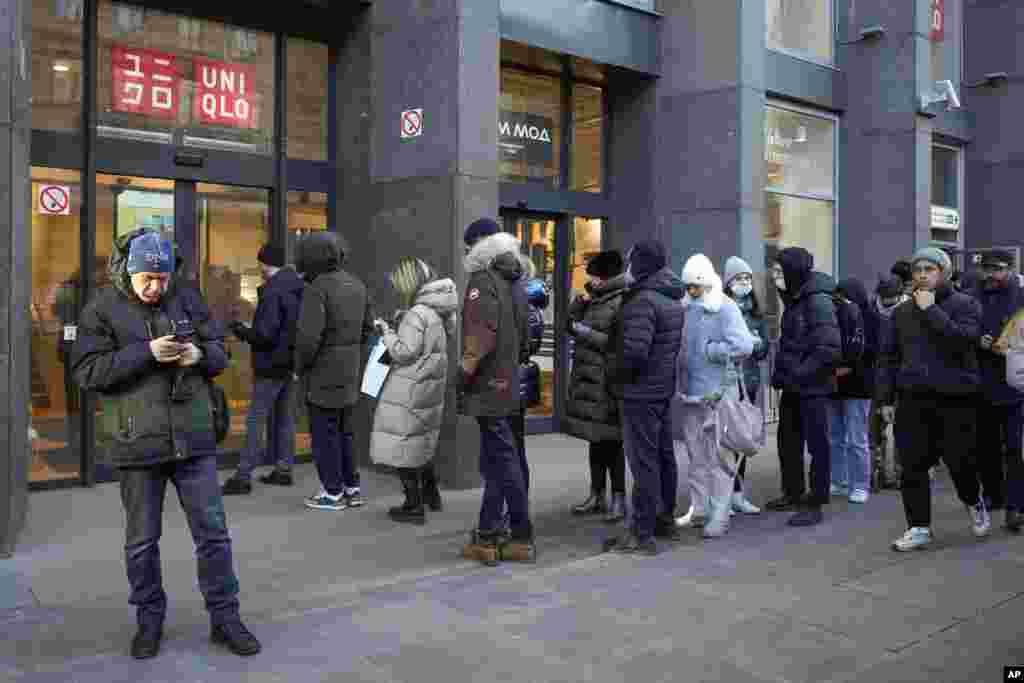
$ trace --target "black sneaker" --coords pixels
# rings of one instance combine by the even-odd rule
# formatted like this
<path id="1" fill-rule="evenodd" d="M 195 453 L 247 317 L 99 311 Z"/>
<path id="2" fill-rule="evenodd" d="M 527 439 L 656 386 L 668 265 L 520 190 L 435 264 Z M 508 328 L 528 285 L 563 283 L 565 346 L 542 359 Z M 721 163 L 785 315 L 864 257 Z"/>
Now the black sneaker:
<path id="1" fill-rule="evenodd" d="M 648 556 L 655 556 L 659 553 L 656 543 L 653 539 L 640 540 L 633 533 L 628 533 L 623 536 L 606 540 L 604 544 L 604 550 L 607 552 L 612 552 L 620 554 L 638 554 Z"/>
<path id="2" fill-rule="evenodd" d="M 1024 519 L 1019 511 L 1012 508 L 1007 508 L 1006 511 L 1005 523 L 1004 525 L 1006 529 L 1013 533 L 1020 533 Z"/>
<path id="3" fill-rule="evenodd" d="M 251 482 L 232 477 L 225 482 L 222 488 L 222 495 L 228 496 L 233 495 L 247 495 L 252 493 L 252 486 Z"/>
<path id="4" fill-rule="evenodd" d="M 260 477 L 259 479 L 261 483 L 280 486 L 293 486 L 293 476 L 291 472 L 284 471 L 275 469 L 270 473 Z"/>
<path id="5" fill-rule="evenodd" d="M 156 657 L 159 652 L 162 639 L 162 627 L 146 626 L 140 626 L 131 643 L 131 656 L 135 659 L 147 659 Z"/>
<path id="6" fill-rule="evenodd" d="M 799 505 L 800 499 L 783 495 L 781 497 L 768 501 L 765 506 L 769 511 L 788 511 L 796 509 Z"/>
<path id="7" fill-rule="evenodd" d="M 807 527 L 816 525 L 822 523 L 823 519 L 823 513 L 820 507 L 809 507 L 796 514 L 787 521 L 788 525 L 796 527 Z"/>
<path id="8" fill-rule="evenodd" d="M 676 526 L 674 518 L 670 516 L 666 519 L 658 519 L 655 524 L 654 536 L 658 539 L 674 542 L 677 542 L 683 539 L 680 529 Z"/>
<path id="9" fill-rule="evenodd" d="M 214 626 L 211 631 L 211 641 L 216 644 L 225 646 L 235 654 L 241 656 L 250 656 L 261 652 L 261 645 L 255 637 L 244 625 L 240 620 Z"/>

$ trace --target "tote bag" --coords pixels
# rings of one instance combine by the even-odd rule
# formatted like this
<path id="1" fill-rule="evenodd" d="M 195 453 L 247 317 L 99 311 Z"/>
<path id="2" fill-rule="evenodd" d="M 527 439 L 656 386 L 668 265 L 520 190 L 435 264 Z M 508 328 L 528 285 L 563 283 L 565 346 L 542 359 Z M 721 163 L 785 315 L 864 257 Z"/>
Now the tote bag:
<path id="1" fill-rule="evenodd" d="M 376 399 L 379 395 L 390 370 L 390 365 L 386 356 L 387 348 L 381 338 L 371 351 L 365 372 L 363 377 L 361 389 L 362 393 Z"/>
<path id="2" fill-rule="evenodd" d="M 725 396 L 718 401 L 717 414 L 719 425 L 721 446 L 743 456 L 749 457 L 757 454 L 766 444 L 766 429 L 761 408 L 747 400 L 748 395 L 742 371 L 739 375 L 740 398 Z"/>

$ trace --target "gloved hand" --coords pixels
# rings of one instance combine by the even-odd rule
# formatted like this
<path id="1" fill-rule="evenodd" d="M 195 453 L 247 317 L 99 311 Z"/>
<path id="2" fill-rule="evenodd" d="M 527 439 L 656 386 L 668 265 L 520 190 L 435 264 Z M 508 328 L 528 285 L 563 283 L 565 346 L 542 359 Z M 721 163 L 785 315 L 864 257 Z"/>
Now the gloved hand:
<path id="1" fill-rule="evenodd" d="M 886 424 L 890 424 L 894 423 L 895 413 L 895 406 L 882 406 L 880 409 L 880 413 L 883 420 Z"/>

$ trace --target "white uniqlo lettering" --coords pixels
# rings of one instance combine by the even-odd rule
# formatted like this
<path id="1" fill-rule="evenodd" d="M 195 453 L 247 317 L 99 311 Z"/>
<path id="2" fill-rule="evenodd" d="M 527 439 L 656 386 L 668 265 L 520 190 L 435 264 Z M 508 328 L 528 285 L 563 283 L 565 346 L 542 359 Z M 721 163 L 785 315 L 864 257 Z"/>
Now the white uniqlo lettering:
<path id="1" fill-rule="evenodd" d="M 162 86 L 153 86 L 152 91 L 152 105 L 154 109 L 172 110 L 173 106 L 173 92 L 171 88 Z"/>
<path id="2" fill-rule="evenodd" d="M 134 106 L 141 105 L 144 89 L 143 83 L 126 83 L 124 86 L 125 93 L 127 96 L 122 99 L 123 103 Z"/>
<path id="3" fill-rule="evenodd" d="M 141 56 L 129 53 L 125 53 L 125 56 L 133 65 L 131 70 L 125 70 L 125 75 L 141 78 L 145 76 L 144 72 L 141 69 Z"/>

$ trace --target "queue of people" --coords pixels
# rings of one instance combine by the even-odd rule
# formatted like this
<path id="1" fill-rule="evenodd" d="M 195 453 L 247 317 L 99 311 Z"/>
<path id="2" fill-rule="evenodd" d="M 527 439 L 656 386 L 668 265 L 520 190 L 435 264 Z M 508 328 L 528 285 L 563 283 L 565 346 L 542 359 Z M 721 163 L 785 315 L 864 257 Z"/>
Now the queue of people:
<path id="1" fill-rule="evenodd" d="M 370 460 L 397 471 L 405 501 L 387 511 L 394 522 L 420 524 L 443 505 L 434 468 L 450 376 L 455 374 L 458 413 L 476 420 L 480 435 L 479 471 L 485 482 L 478 519 L 462 555 L 486 565 L 537 560 L 537 545 L 530 510 L 530 473 L 524 437 L 524 412 L 534 393 L 527 368 L 540 347 L 548 295 L 514 237 L 487 217 L 471 223 L 464 233 L 467 286 L 461 300 L 455 282 L 419 258 L 401 258 L 388 277 L 401 308 L 388 320 L 375 317 L 367 287 L 345 268 L 349 249 L 339 234 L 314 233 L 299 243 L 294 267 L 286 265 L 284 251 L 267 244 L 257 255 L 264 279 L 252 325 L 234 322 L 229 330 L 253 349 L 254 384 L 245 445 L 237 471 L 220 487 L 216 471 L 217 445 L 226 432 L 223 395 L 214 380 L 228 364 L 223 335 L 198 289 L 174 278 L 175 246 L 146 228 L 118 237 L 109 266 L 111 282 L 84 308 L 70 369 L 82 388 L 96 392 L 119 427 L 110 458 L 118 469 L 126 519 L 125 563 L 139 625 L 130 652 L 140 660 L 159 653 L 167 604 L 161 581 L 159 544 L 166 484 L 175 485 L 196 546 L 198 579 L 211 619 L 211 640 L 242 656 L 256 654 L 262 646 L 239 618 L 238 587 L 222 495 L 251 495 L 253 470 L 263 462 L 273 465 L 261 484 L 293 486 L 295 394 L 309 410 L 314 458 L 322 489 L 304 501 L 309 508 L 336 512 L 364 505 L 354 450 L 352 411 L 359 396 L 364 350 L 376 332 L 391 366 L 377 399 L 370 441 Z M 1024 310 L 1024 295 L 1009 252 L 987 253 L 975 290 L 956 290 L 949 256 L 937 248 L 923 248 L 879 282 L 873 298 L 854 277 L 838 282 L 816 269 L 810 252 L 793 246 L 776 254 L 770 279 L 784 306 L 770 383 L 781 394 L 778 439 L 782 495 L 765 504 L 771 511 L 792 511 L 790 526 L 820 525 L 832 495 L 865 505 L 878 478 L 881 433 L 894 424 L 899 482 L 909 530 L 892 544 L 897 551 L 917 550 L 932 542 L 930 469 L 944 461 L 977 537 L 990 533 L 993 509 L 1006 508 L 1006 528 L 1018 533 L 1024 521 L 1024 463 L 1021 456 L 1024 394 L 1006 380 L 1008 349 L 1024 347 L 1024 329 L 1013 329 Z M 737 256 L 726 260 L 722 278 L 706 255 L 692 255 L 675 274 L 662 243 L 641 240 L 627 252 L 601 251 L 586 263 L 590 282 L 569 307 L 568 330 L 576 345 L 568 390 L 565 431 L 588 442 L 589 496 L 570 511 L 624 526 L 603 544 L 614 553 L 653 555 L 691 526 L 709 540 L 727 535 L 734 515 L 759 514 L 745 487 L 746 453 L 723 447 L 722 401 L 763 405 L 762 367 L 771 349 L 751 266 Z M 677 517 L 679 479 L 685 480 L 689 509 Z M 448 357 L 454 334 L 460 334 L 460 359 Z M 627 498 L 626 463 L 635 485 Z M 811 455 L 809 486 L 804 454 Z"/>

